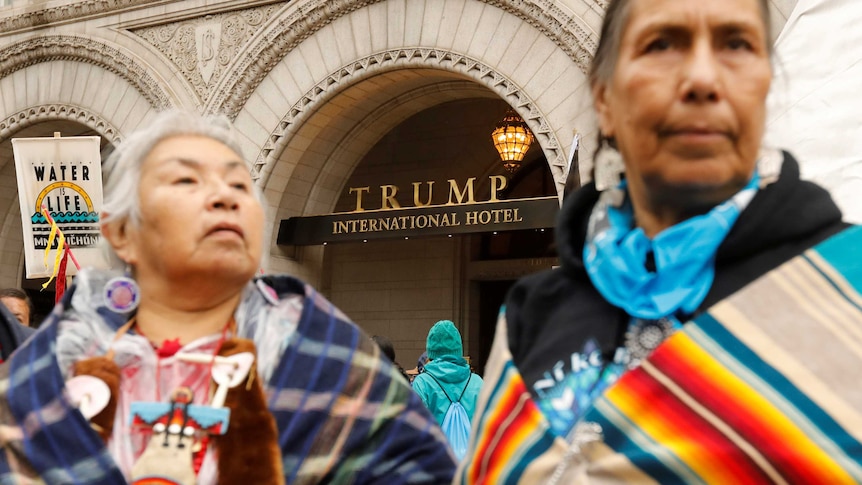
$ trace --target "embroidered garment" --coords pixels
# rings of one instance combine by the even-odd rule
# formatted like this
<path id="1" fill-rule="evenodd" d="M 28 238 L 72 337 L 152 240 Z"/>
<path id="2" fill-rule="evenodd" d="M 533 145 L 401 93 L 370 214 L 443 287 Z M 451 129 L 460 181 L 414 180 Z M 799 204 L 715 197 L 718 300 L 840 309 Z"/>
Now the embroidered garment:
<path id="1" fill-rule="evenodd" d="M 857 255 L 862 243 L 862 227 L 853 227 L 840 233 L 777 268 L 688 323 L 656 349 L 638 368 L 625 374 L 595 401 L 568 440 L 556 435 L 534 401 L 512 357 L 504 310 L 501 314 L 470 443 L 473 454 L 460 467 L 454 483 L 534 484 L 579 483 L 859 483 L 862 479 L 862 399 L 854 370 L 862 364 L 857 348 L 862 348 L 862 268 Z"/>
<path id="2" fill-rule="evenodd" d="M 595 288 L 586 271 L 583 258 L 588 222 L 600 195 L 588 184 L 571 195 L 562 207 L 556 232 L 560 263 L 560 268 L 536 273 L 519 280 L 509 293 L 505 304 L 510 348 L 516 366 L 536 402 L 559 436 L 567 436 L 597 395 L 621 373 L 637 364 L 674 327 L 675 323 L 633 318 L 622 309 L 608 302 Z M 762 186 L 719 247 L 715 259 L 715 276 L 708 294 L 695 312 L 702 312 L 767 272 L 847 227 L 827 192 L 813 184 L 799 180 L 798 166 L 791 156 L 785 152 L 779 179 L 764 176 L 761 181 L 772 180 L 770 184 Z M 600 374 L 602 382 L 595 381 Z"/>
<path id="3" fill-rule="evenodd" d="M 425 407 L 375 345 L 335 307 L 312 288 L 289 276 L 266 276 L 248 284 L 235 315 L 238 337 L 251 339 L 257 347 L 258 370 L 278 428 L 285 482 L 293 484 L 328 483 L 450 483 L 455 465 L 443 435 Z M 0 369 L 0 421 L 0 484 L 30 480 L 52 484 L 126 484 L 130 457 L 137 453 L 137 438 L 111 439 L 107 447 L 63 393 L 73 362 L 106 352 L 116 331 L 130 316 L 113 313 L 102 306 L 101 289 L 111 274 L 87 269 L 76 277 L 75 283 L 36 334 Z M 116 356 L 125 373 L 140 372 L 150 364 L 143 360 L 138 368 L 131 365 L 132 358 L 156 359 L 154 353 L 134 348 L 144 343 L 139 336 L 129 335 L 117 341 Z M 216 449 L 202 467 L 197 483 L 215 483 Z M 213 341 L 205 338 L 186 346 L 206 350 Z M 114 424 L 128 425 L 119 415 L 127 413 L 124 403 Z M 165 402 L 170 396 L 158 396 Z"/>
<path id="4" fill-rule="evenodd" d="M 534 384 L 538 405 L 550 422 L 555 433 L 563 437 L 572 432 L 577 421 L 599 395 L 628 369 L 634 368 L 670 334 L 681 327 L 677 314 L 690 315 L 703 301 L 714 279 L 716 251 L 758 189 L 759 177 L 756 172 L 748 184 L 730 199 L 704 214 L 682 222 L 649 239 L 642 229 L 634 227 L 633 209 L 629 200 L 624 200 L 626 187 L 625 181 L 616 190 L 603 192 L 591 212 L 583 252 L 583 262 L 592 283 L 606 300 L 631 315 L 623 347 L 614 353 L 613 360 L 606 359 L 595 340 L 589 339 L 580 351 L 573 353 L 569 372 L 563 369 L 565 364 L 559 363 Z M 654 255 L 655 271 L 648 270 L 644 264 L 648 254 Z"/>

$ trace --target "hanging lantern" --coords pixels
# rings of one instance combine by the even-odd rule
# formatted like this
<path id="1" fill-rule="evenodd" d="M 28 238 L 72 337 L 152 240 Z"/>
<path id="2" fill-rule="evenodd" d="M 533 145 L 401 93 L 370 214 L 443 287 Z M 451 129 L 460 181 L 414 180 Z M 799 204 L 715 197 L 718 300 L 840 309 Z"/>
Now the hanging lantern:
<path id="1" fill-rule="evenodd" d="M 495 129 L 492 133 L 492 138 L 494 145 L 500 156 L 503 162 L 504 167 L 512 174 L 519 169 L 526 153 L 534 140 L 534 137 L 524 121 L 514 110 L 510 108 L 506 112 L 501 122 L 497 124 Z"/>

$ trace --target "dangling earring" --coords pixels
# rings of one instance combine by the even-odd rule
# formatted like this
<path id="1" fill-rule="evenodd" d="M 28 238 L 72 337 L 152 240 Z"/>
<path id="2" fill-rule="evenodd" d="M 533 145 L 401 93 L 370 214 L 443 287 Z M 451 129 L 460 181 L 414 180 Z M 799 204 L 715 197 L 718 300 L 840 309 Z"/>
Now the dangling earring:
<path id="1" fill-rule="evenodd" d="M 759 187 L 763 188 L 779 179 L 784 159 L 784 155 L 780 150 L 766 147 L 762 147 L 759 153 L 756 168 L 760 178 Z"/>
<path id="2" fill-rule="evenodd" d="M 135 280 L 131 278 L 129 268 L 127 265 L 124 275 L 112 278 L 106 284 L 104 290 L 104 297 L 106 306 L 115 313 L 128 313 L 134 310 L 138 305 L 140 301 L 140 289 Z"/>
<path id="3" fill-rule="evenodd" d="M 613 146 L 613 142 L 610 137 L 602 135 L 600 138 L 600 147 L 595 157 L 594 174 L 595 185 L 597 190 L 601 192 L 610 189 L 615 188 L 620 184 L 621 176 L 624 170 L 624 163 L 620 152 Z"/>

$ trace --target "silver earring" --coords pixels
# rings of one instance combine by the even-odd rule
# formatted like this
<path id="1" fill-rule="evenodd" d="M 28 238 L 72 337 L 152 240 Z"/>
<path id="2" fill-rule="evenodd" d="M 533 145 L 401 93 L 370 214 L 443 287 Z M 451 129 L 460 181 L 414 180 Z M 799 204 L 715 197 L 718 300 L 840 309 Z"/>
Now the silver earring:
<path id="1" fill-rule="evenodd" d="M 112 278 L 105 284 L 104 291 L 104 298 L 106 306 L 112 311 L 116 313 L 128 313 L 134 310 L 138 305 L 140 301 L 140 289 L 136 282 L 131 276 L 127 265 L 124 275 Z"/>
<path id="2" fill-rule="evenodd" d="M 612 146 L 610 138 L 602 135 L 601 145 L 595 159 L 594 176 L 596 189 L 601 192 L 610 189 L 615 188 L 620 184 L 621 176 L 624 170 L 624 163 L 620 152 Z"/>
<path id="3" fill-rule="evenodd" d="M 762 147 L 759 153 L 756 168 L 760 178 L 759 187 L 763 188 L 779 179 L 784 159 L 783 153 L 780 150 L 772 148 Z"/>

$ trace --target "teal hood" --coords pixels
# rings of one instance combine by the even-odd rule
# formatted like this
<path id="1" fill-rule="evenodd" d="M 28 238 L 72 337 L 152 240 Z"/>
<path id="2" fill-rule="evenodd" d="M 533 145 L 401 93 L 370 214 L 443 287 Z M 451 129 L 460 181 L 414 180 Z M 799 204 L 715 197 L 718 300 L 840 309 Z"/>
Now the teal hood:
<path id="1" fill-rule="evenodd" d="M 429 331 L 426 344 L 427 355 L 429 359 L 434 360 L 444 356 L 463 357 L 463 346 L 461 336 L 458 330 L 453 322 L 448 320 L 440 320 Z"/>

